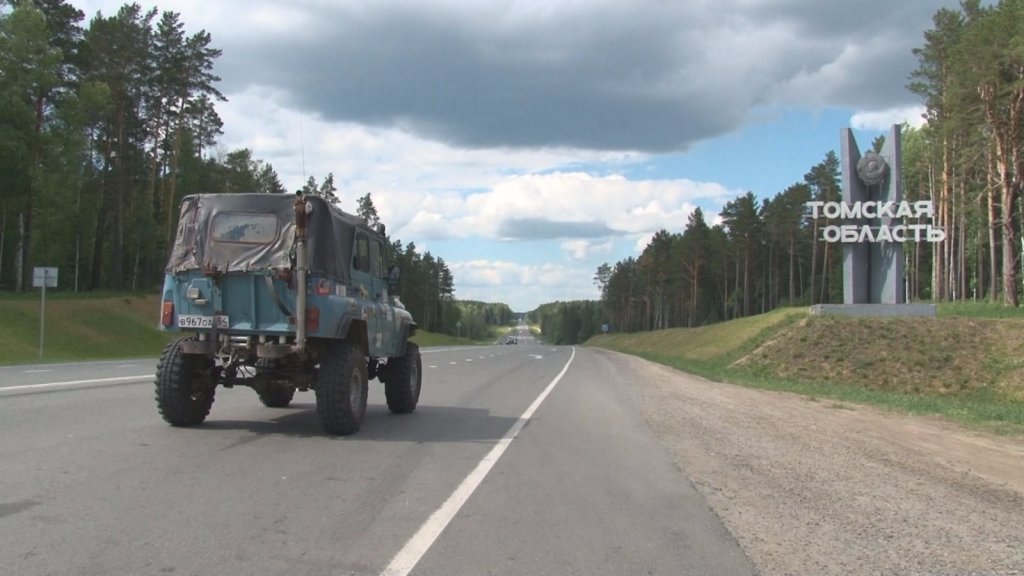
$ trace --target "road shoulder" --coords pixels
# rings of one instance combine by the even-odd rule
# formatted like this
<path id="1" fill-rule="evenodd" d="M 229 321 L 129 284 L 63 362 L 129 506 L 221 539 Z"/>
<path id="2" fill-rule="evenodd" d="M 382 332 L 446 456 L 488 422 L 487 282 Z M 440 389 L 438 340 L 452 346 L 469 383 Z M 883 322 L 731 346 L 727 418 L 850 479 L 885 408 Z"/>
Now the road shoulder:
<path id="1" fill-rule="evenodd" d="M 899 573 L 904 574 L 1017 574 L 1024 561 L 1024 535 L 1019 526 L 1024 503 L 1024 442 L 963 429 L 935 418 L 896 415 L 873 408 L 712 382 L 630 356 L 604 351 L 624 358 L 637 375 L 634 391 L 645 420 L 765 576 L 791 574 Z"/>

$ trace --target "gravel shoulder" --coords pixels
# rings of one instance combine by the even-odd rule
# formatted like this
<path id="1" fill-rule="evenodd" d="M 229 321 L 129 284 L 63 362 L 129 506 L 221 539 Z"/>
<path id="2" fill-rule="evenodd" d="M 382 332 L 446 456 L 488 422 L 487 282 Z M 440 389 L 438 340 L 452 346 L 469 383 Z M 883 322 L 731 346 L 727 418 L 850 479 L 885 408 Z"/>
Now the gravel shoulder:
<path id="1" fill-rule="evenodd" d="M 637 358 L 604 350 L 620 357 L 636 375 L 636 401 L 649 425 L 668 449 L 679 468 L 691 479 L 764 576 L 877 574 L 932 575 L 1024 575 L 1024 440 L 977 433 L 938 419 L 898 415 L 863 406 L 712 382 Z"/>

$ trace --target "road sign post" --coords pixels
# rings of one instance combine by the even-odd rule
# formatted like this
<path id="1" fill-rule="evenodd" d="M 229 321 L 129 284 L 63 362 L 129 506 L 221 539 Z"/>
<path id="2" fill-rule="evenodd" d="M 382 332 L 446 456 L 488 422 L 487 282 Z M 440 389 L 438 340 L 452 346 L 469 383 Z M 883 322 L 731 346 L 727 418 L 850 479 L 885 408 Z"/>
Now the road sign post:
<path id="1" fill-rule="evenodd" d="M 54 267 L 34 267 L 33 272 L 33 287 L 39 287 L 42 289 L 41 298 L 40 323 L 39 358 L 43 359 L 44 347 L 45 321 L 45 311 L 46 291 L 47 287 L 56 287 L 58 278 L 58 268 Z"/>

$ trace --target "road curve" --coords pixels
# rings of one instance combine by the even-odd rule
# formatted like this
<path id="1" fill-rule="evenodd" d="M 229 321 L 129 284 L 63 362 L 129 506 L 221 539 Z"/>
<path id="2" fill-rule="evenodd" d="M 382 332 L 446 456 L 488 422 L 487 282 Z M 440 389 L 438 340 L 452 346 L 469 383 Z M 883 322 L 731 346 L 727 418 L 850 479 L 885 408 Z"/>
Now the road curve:
<path id="1" fill-rule="evenodd" d="M 513 345 L 425 350 L 423 392 L 417 412 L 403 417 L 388 414 L 380 384 L 372 382 L 366 419 L 359 434 L 344 438 L 324 436 L 319 426 L 312 393 L 299 394 L 289 409 L 265 409 L 250 389 L 220 389 L 210 417 L 202 427 L 181 429 L 165 425 L 155 411 L 151 366 L 127 362 L 35 367 L 53 371 L 24 374 L 25 367 L 0 368 L 0 566 L 18 575 L 199 574 L 249 575 L 512 574 L 754 574 L 750 561 L 645 424 L 630 393 L 629 371 L 611 366 L 619 359 L 583 348 Z M 475 473 L 475 485 L 440 530 L 424 540 L 416 538 Z M 403 553 L 411 543 L 421 548 L 411 561 Z M 46 387 L 48 383 L 102 381 L 106 382 Z"/>

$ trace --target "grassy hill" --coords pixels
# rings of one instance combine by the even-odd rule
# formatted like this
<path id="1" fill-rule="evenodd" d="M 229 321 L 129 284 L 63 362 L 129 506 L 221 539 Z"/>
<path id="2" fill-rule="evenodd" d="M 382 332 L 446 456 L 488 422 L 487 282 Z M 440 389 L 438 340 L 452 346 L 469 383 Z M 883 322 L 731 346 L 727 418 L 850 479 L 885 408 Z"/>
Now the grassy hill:
<path id="1" fill-rule="evenodd" d="M 778 310 L 772 313 L 694 329 L 677 329 L 635 334 L 615 334 L 595 337 L 587 344 L 627 352 L 717 380 L 844 401 L 873 404 L 911 413 L 934 414 L 1012 434 L 1024 433 L 1024 314 L 998 307 L 960 305 L 940 308 L 940 318 L 853 318 L 834 316 L 810 316 L 805 308 Z"/>
<path id="2" fill-rule="evenodd" d="M 157 356 L 165 344 L 173 335 L 161 332 L 156 328 L 159 316 L 159 299 L 157 295 L 128 295 L 98 294 L 88 295 L 48 292 L 45 313 L 44 362 Z M 6 295 L 0 298 L 0 364 L 39 362 L 40 298 L 37 290 L 36 294 Z"/>

